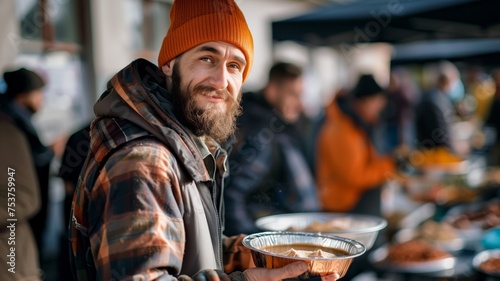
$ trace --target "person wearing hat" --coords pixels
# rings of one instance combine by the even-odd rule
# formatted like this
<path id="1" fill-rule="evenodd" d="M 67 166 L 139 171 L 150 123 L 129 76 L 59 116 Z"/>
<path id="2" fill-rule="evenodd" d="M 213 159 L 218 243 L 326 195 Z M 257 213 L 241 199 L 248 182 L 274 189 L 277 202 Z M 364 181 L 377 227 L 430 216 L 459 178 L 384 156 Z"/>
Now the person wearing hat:
<path id="1" fill-rule="evenodd" d="M 5 119 L 0 118 L 0 131 L 3 135 L 0 139 L 0 153 L 1 157 L 0 166 L 1 171 L 0 178 L 0 202 L 3 202 L 0 211 L 0 253 L 0 270 L 3 281 L 28 280 L 40 280 L 40 265 L 38 257 L 38 250 L 33 233 L 28 221 L 40 210 L 41 202 L 38 180 L 28 141 L 24 133 L 13 124 Z"/>
<path id="2" fill-rule="evenodd" d="M 301 262 L 291 264 L 279 269 L 252 268 L 250 253 L 240 243 L 243 236 L 228 238 L 222 236 L 224 225 L 223 179 L 227 173 L 226 153 L 219 144 L 233 134 L 236 118 L 240 110 L 241 88 L 251 68 L 253 59 L 253 40 L 243 14 L 233 0 L 175 0 L 171 8 L 170 17 L 171 23 L 160 50 L 157 66 L 143 59 L 138 59 L 120 71 L 108 82 L 107 89 L 94 106 L 95 117 L 90 130 L 90 151 L 76 187 L 69 229 L 72 269 L 76 280 L 279 280 L 297 276 L 306 270 L 306 264 Z M 336 280 L 338 274 L 323 279 Z"/>
<path id="3" fill-rule="evenodd" d="M 378 121 L 379 115 L 386 103 L 386 97 L 383 90 L 371 75 L 366 74 L 361 76 L 349 97 L 334 100 L 327 109 L 325 122 L 318 136 L 317 161 L 317 181 L 319 197 L 324 211 L 357 213 L 366 214 L 380 214 L 380 185 L 389 178 L 395 169 L 395 159 L 390 155 L 378 155 L 371 139 L 371 128 Z"/>
<path id="4" fill-rule="evenodd" d="M 400 152 L 393 155 L 382 155 L 378 154 L 372 140 L 371 133 L 373 125 L 377 123 L 380 114 L 386 103 L 386 97 L 384 91 L 377 83 L 372 75 L 367 74 L 360 76 L 355 87 L 348 96 L 335 99 L 326 109 L 326 117 L 323 125 L 319 132 L 317 148 L 317 178 L 318 193 L 323 211 L 381 216 L 381 185 L 392 176 L 396 169 L 396 160 L 400 160 Z M 354 261 L 343 279 L 350 280 L 362 272 L 370 269 L 370 265 L 365 255 Z M 377 246 L 383 239 L 383 235 L 379 235 Z"/>
<path id="5" fill-rule="evenodd" d="M 47 220 L 49 180 L 50 164 L 53 159 L 58 146 L 47 146 L 42 143 L 32 123 L 31 119 L 34 113 L 38 112 L 43 107 L 43 96 L 42 89 L 45 85 L 45 81 L 36 73 L 25 68 L 21 68 L 16 70 L 4 72 L 3 77 L 7 87 L 6 92 L 0 96 L 0 119 L 12 124 L 22 132 L 28 141 L 37 176 L 37 180 L 40 191 L 41 201 L 41 206 L 39 212 L 34 215 L 30 220 L 30 224 L 34 234 L 36 243 L 39 249 L 41 249 L 43 235 Z"/>
<path id="6" fill-rule="evenodd" d="M 453 140 L 452 128 L 458 118 L 456 109 L 449 97 L 452 91 L 453 82 L 452 77 L 449 73 L 444 71 L 438 74 L 434 87 L 430 90 L 424 93 L 420 102 L 415 109 L 415 124 L 417 143 L 418 149 L 427 149 L 434 150 L 438 148 L 446 149 L 451 152 L 455 148 L 452 146 Z"/>

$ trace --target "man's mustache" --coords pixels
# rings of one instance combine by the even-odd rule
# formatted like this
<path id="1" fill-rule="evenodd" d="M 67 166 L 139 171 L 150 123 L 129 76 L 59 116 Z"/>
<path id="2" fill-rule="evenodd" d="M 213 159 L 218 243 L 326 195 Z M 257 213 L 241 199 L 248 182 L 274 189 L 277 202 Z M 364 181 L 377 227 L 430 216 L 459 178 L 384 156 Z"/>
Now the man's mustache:
<path id="1" fill-rule="evenodd" d="M 229 98 L 233 102 L 237 102 L 237 100 L 231 95 L 227 89 L 219 90 L 217 90 L 211 86 L 199 85 L 193 89 L 194 93 L 209 97 L 217 96 L 221 98 L 225 101 L 229 100 Z"/>

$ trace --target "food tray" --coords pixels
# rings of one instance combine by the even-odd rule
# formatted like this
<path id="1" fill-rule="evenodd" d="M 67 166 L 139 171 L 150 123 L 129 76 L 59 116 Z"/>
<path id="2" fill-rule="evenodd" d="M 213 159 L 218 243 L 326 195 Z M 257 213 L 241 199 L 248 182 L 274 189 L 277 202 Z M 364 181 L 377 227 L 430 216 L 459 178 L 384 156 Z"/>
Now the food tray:
<path id="1" fill-rule="evenodd" d="M 337 236 L 323 235 L 315 233 L 293 232 L 278 231 L 276 232 L 265 232 L 252 234 L 245 237 L 242 242 L 244 246 L 251 250 L 253 261 L 257 267 L 270 268 L 279 268 L 291 263 L 299 261 L 305 262 L 308 266 L 308 270 L 298 278 L 300 279 L 308 279 L 315 276 L 327 276 L 337 272 L 341 277 L 345 275 L 353 259 L 363 254 L 366 249 L 361 243 L 353 240 Z M 289 246 L 294 244 L 307 244 L 313 248 L 316 246 L 319 248 L 324 247 L 337 249 L 345 252 L 345 254 L 333 257 L 301 257 L 289 256 L 267 250 L 265 247 L 285 245 Z"/>
<path id="2" fill-rule="evenodd" d="M 430 261 L 420 262 L 394 262 L 387 260 L 388 250 L 388 245 L 384 245 L 376 250 L 369 254 L 368 258 L 371 263 L 376 267 L 386 270 L 394 272 L 407 273 L 426 273 L 442 271 L 446 270 L 451 269 L 455 266 L 456 261 L 456 257 L 448 257 L 440 259 Z"/>
<path id="3" fill-rule="evenodd" d="M 500 273 L 494 273 L 485 271 L 480 268 L 480 265 L 484 262 L 491 258 L 499 258 L 500 256 L 500 249 L 496 249 L 492 250 L 487 250 L 480 252 L 474 256 L 473 261 L 472 259 L 473 268 L 478 271 L 490 276 L 500 278 Z"/>
<path id="4" fill-rule="evenodd" d="M 451 252 L 456 252 L 464 249 L 465 243 L 464 239 L 460 237 L 457 230 L 457 238 L 446 240 L 425 240 L 437 247 L 441 248 L 446 251 Z M 418 230 L 413 228 L 405 228 L 407 229 L 402 229 L 397 232 L 394 236 L 394 240 L 400 243 L 408 241 L 417 238 L 418 234 Z"/>

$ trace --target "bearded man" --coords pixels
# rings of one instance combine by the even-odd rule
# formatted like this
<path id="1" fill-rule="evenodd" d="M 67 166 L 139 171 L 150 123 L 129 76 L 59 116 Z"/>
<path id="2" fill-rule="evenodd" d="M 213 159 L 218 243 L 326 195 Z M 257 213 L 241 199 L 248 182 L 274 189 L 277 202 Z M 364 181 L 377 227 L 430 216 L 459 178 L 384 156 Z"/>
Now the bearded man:
<path id="1" fill-rule="evenodd" d="M 228 238 L 222 236 L 223 227 L 223 179 L 227 172 L 226 153 L 218 144 L 234 132 L 236 117 L 240 110 L 241 88 L 251 68 L 253 57 L 253 40 L 243 15 L 233 0 L 175 0 L 170 13 L 171 25 L 159 53 L 158 67 L 144 60 L 136 60 L 115 75 L 108 84 L 107 89 L 94 106 L 96 117 L 91 126 L 90 152 L 79 179 L 74 197 L 70 225 L 71 261 L 76 280 L 279 280 L 296 276 L 306 271 L 306 263 L 298 262 L 279 269 L 248 268 L 253 265 L 249 253 L 239 243 L 243 236 Z M 336 274 L 323 279 L 335 280 Z"/>

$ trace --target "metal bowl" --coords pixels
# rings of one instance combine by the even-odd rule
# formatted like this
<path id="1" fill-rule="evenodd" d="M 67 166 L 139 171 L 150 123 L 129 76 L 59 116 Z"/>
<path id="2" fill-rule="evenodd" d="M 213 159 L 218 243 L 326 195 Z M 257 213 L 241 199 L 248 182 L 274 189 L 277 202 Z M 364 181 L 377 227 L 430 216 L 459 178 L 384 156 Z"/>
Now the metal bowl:
<path id="1" fill-rule="evenodd" d="M 308 270 L 297 278 L 301 279 L 306 279 L 317 276 L 327 276 L 336 273 L 343 277 L 347 271 L 353 259 L 354 258 L 363 254 L 367 250 L 361 243 L 347 238 L 310 233 L 300 232 L 283 232 L 266 232 L 258 233 L 246 236 L 243 241 L 243 245 L 251 250 L 253 261 L 257 267 L 270 268 L 279 268 L 291 263 L 299 261 L 305 262 L 308 266 Z M 304 244 L 341 250 L 347 253 L 346 255 L 326 258 L 310 257 L 292 257 L 266 250 L 266 247 L 284 245 Z"/>
<path id="2" fill-rule="evenodd" d="M 327 235 L 333 235 L 352 239 L 358 241 L 364 245 L 367 250 L 371 249 L 377 237 L 380 230 L 384 229 L 387 225 L 387 221 L 382 218 L 374 216 L 337 213 L 293 213 L 289 214 L 274 215 L 260 218 L 256 222 L 256 226 L 260 229 L 266 231 L 289 231 L 290 228 L 298 229 L 302 232 L 318 233 L 320 232 L 305 231 L 301 230 L 306 228 L 314 222 L 331 222 L 333 227 L 341 227 L 342 230 L 321 231 L 320 233 Z"/>
<path id="3" fill-rule="evenodd" d="M 473 267 L 476 270 L 490 276 L 496 277 L 500 277 L 500 269 L 496 272 L 491 272 L 485 271 L 481 268 L 481 264 L 485 262 L 491 258 L 500 258 L 500 249 L 495 249 L 491 250 L 485 250 L 480 252 L 475 255 L 472 261 Z"/>

